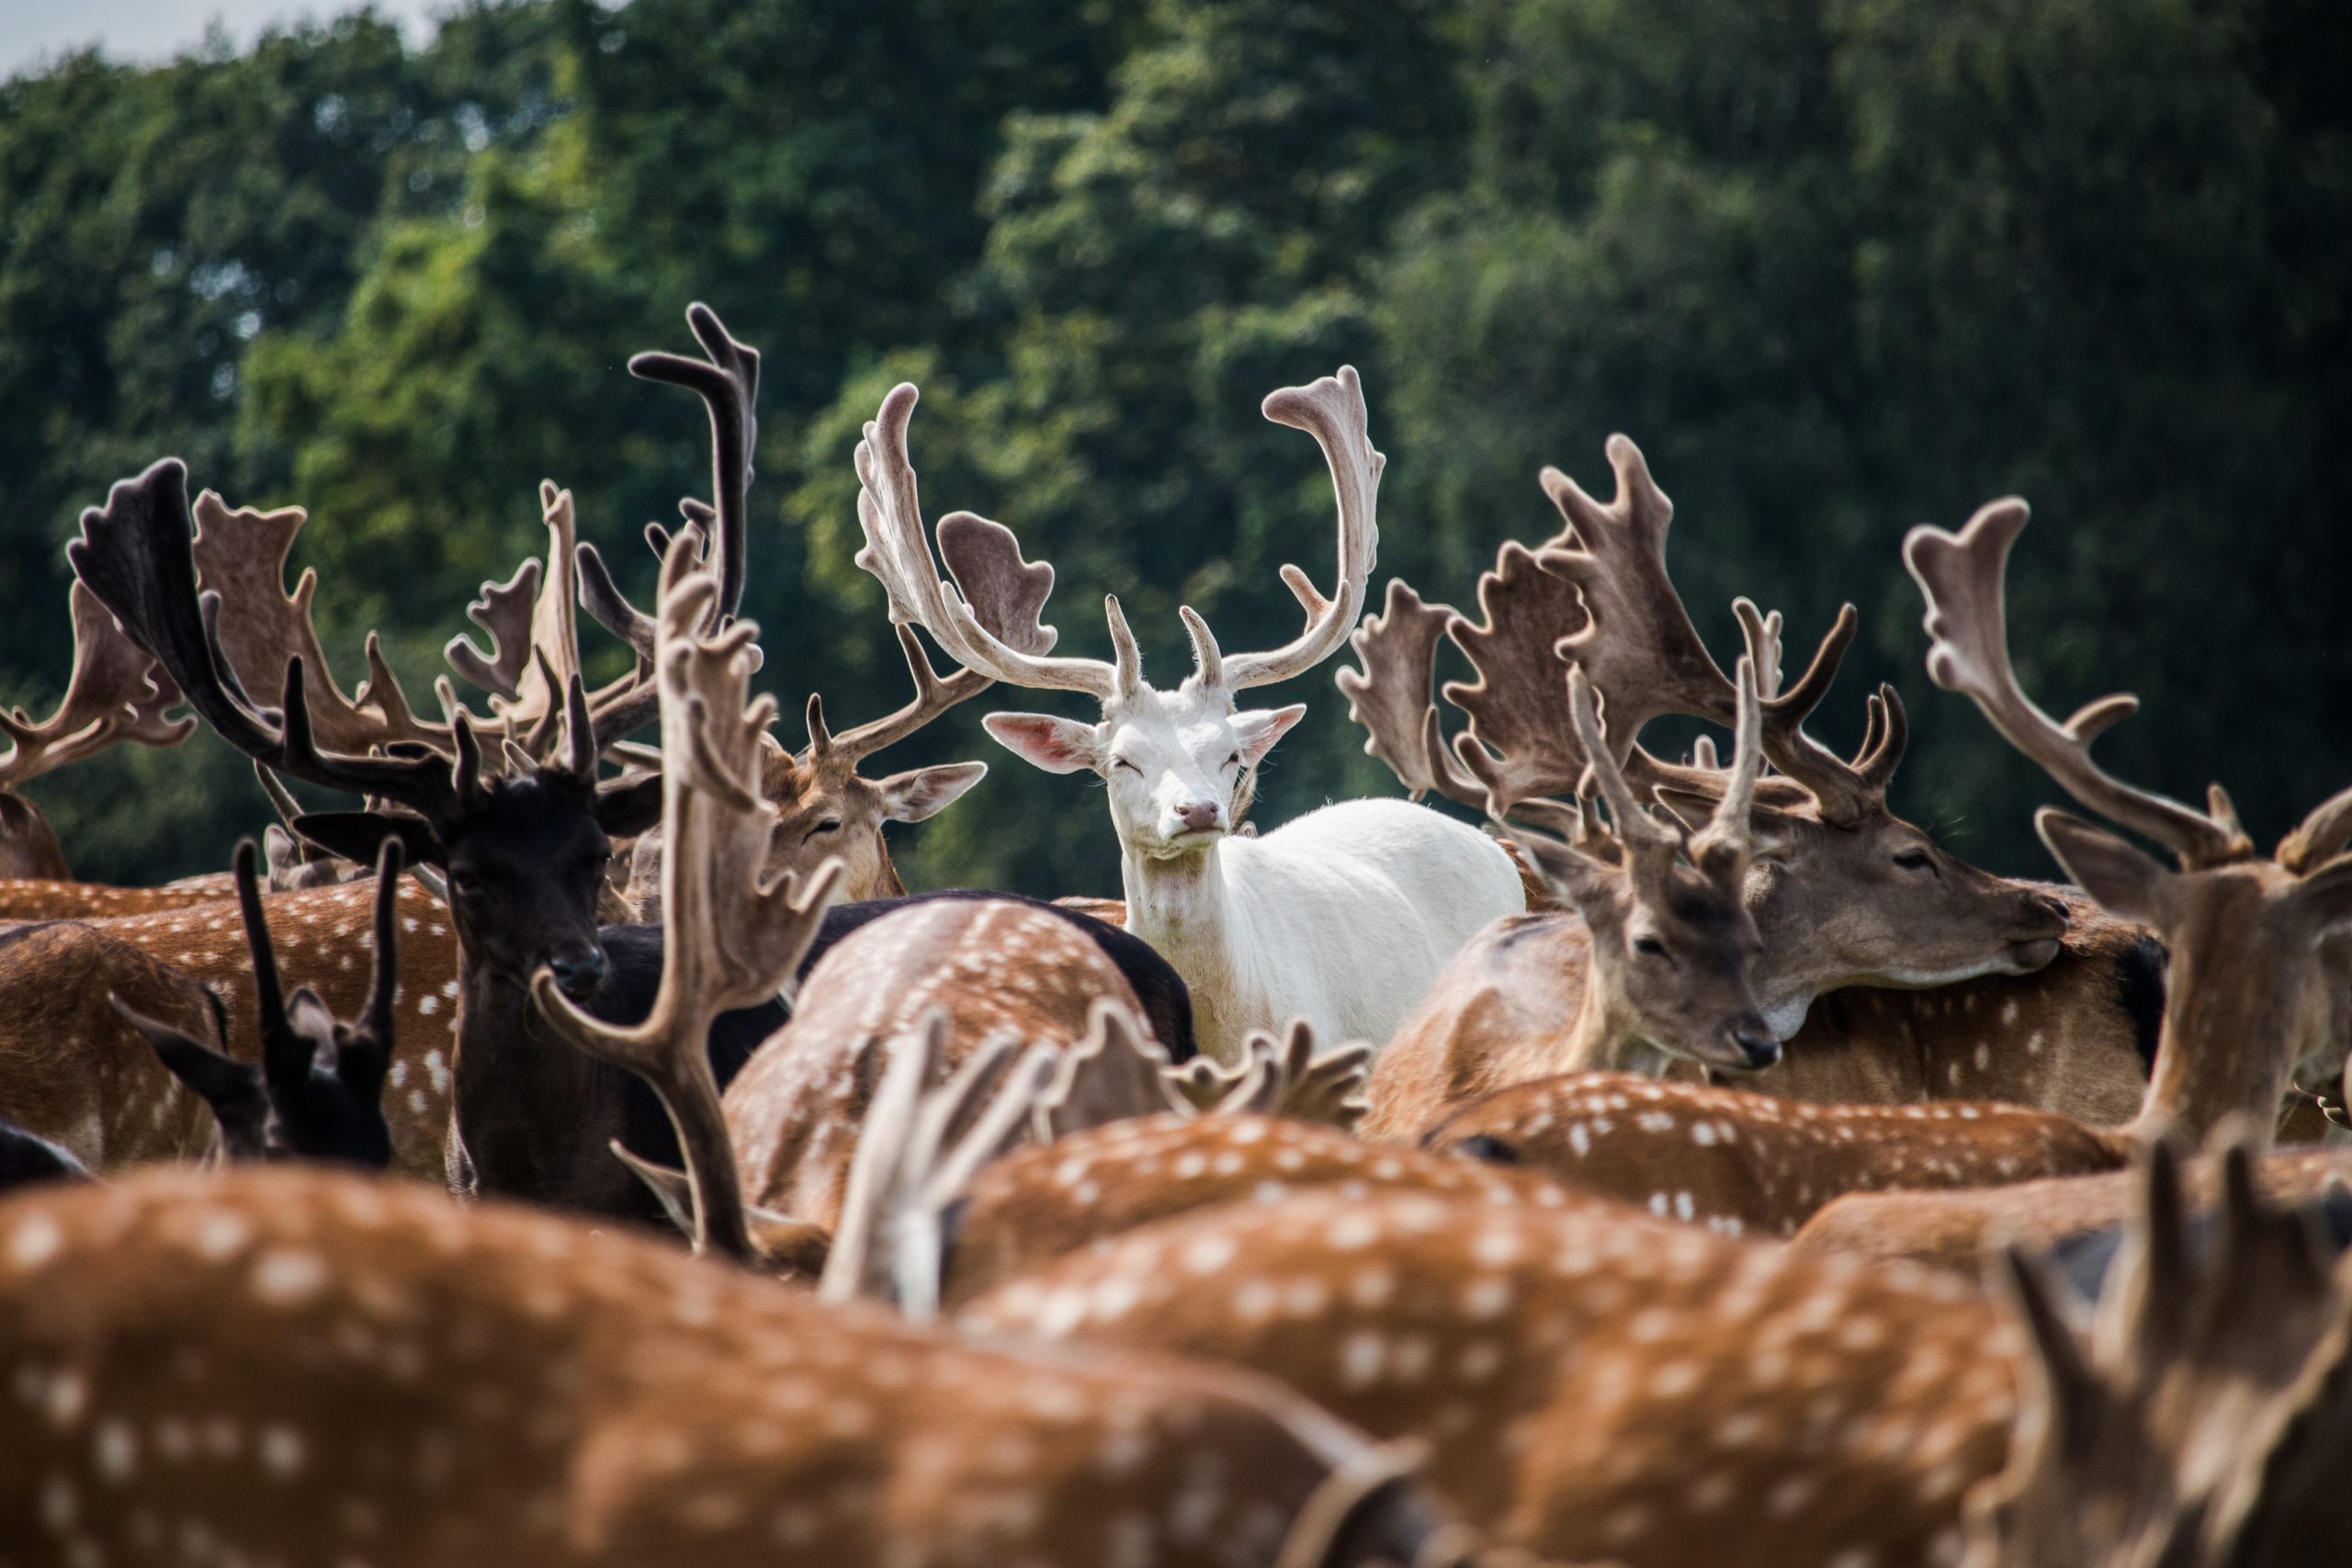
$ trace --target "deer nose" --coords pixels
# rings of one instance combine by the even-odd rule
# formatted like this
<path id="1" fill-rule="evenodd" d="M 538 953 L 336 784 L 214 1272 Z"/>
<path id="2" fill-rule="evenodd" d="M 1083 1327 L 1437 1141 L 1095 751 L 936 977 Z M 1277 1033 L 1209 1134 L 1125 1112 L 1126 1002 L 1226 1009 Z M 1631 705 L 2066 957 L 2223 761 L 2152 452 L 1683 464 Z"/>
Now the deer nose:
<path id="1" fill-rule="evenodd" d="M 2072 928 L 2072 910 L 2064 901 L 2052 895 L 2034 895 L 2034 900 L 2042 910 L 2054 916 L 2062 931 Z"/>
<path id="2" fill-rule="evenodd" d="M 1745 1066 L 1753 1071 L 1767 1068 L 1778 1063 L 1782 1054 L 1781 1042 L 1760 1017 L 1752 1015 L 1733 1026 L 1730 1037 L 1734 1046 L 1745 1059 Z"/>
<path id="3" fill-rule="evenodd" d="M 1189 831 L 1212 829 L 1217 826 L 1220 811 L 1219 806 L 1215 801 L 1193 801 L 1180 804 L 1174 807 L 1175 814 L 1182 828 Z"/>
<path id="4" fill-rule="evenodd" d="M 606 972 L 606 960 L 601 949 L 591 948 L 582 953 L 558 956 L 549 959 L 548 965 L 563 995 L 576 1001 L 587 999 L 599 988 Z"/>

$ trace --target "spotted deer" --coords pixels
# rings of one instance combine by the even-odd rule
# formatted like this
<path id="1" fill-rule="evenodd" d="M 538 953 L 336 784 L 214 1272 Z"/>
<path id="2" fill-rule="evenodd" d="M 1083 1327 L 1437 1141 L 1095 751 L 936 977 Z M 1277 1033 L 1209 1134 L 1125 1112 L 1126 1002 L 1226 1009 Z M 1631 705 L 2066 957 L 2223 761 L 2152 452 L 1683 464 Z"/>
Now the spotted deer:
<path id="1" fill-rule="evenodd" d="M 401 869 L 398 841 L 386 842 L 375 870 L 371 964 L 366 1003 L 354 1020 L 343 1020 L 308 986 L 285 992 L 260 895 L 257 848 L 247 839 L 236 850 L 234 870 L 246 940 L 251 951 L 261 1046 L 259 1063 L 240 1061 L 167 1022 L 147 1017 L 114 998 L 116 1010 L 145 1037 L 169 1072 L 210 1109 L 217 1122 L 217 1155 L 230 1161 L 306 1159 L 339 1161 L 368 1169 L 383 1169 L 393 1161 L 392 1139 L 380 1102 L 394 1045 L 393 1004 L 399 940 L 394 901 Z"/>
<path id="2" fill-rule="evenodd" d="M 2098 1434 L 2086 1445 L 2046 1447 L 2039 1372 L 2056 1317 L 2005 1308 L 1960 1280 L 1904 1268 L 1871 1269 L 1648 1222 L 1602 1207 L 1541 1209 L 1408 1193 L 1236 1204 L 1144 1226 L 1025 1275 L 967 1306 L 957 1320 L 973 1329 L 1121 1347 L 1148 1345 L 1267 1373 L 1376 1435 L 1430 1445 L 1430 1481 L 1467 1523 L 1506 1544 L 1549 1556 L 1657 1568 L 1867 1562 L 1895 1568 L 1957 1562 L 1969 1551 L 2018 1551 L 2059 1522 L 1986 1503 L 1986 1484 L 2054 1500 L 2045 1472 L 2108 1441 L 2198 1474 L 2197 1433 L 2233 1413 L 2225 1382 L 2190 1382 L 2189 1427 Z M 2222 1452 L 2256 1539 L 2298 1538 L 2318 1495 L 2311 1478 L 2341 1459 L 2348 1265 L 2335 1277 L 2297 1263 L 2291 1217 L 2224 1218 L 2223 1235 L 2256 1239 L 2182 1278 L 2178 1202 L 2158 1196 L 2133 1253 L 2141 1271 L 2109 1289 L 2110 1316 L 2139 1315 L 2134 1359 L 2164 1377 L 2211 1375 L 2214 1349 L 2241 1338 L 2268 1340 L 2247 1371 L 2280 1463 Z M 2216 1297 L 2215 1283 L 2256 1252 L 2290 1290 L 2240 1299 L 2223 1333 L 2199 1306 L 2184 1346 L 2165 1303 Z M 2117 1516 L 2086 1509 L 2076 1544 L 2096 1547 Z M 2096 1550 L 2026 1561 L 2107 1562 Z M 2109 1487 L 2145 1472 L 2098 1470 Z"/>
<path id="3" fill-rule="evenodd" d="M 1804 733 L 1804 723 L 1826 695 L 1859 624 L 1848 607 L 1793 687 L 1779 690 L 1777 635 L 1759 673 L 1767 687 L 1766 753 L 1779 770 L 1757 788 L 1748 904 L 1763 943 L 1753 978 L 1767 1016 L 1789 1048 L 1752 1082 L 1791 1097 L 1847 1101 L 1977 1093 L 2109 1121 L 2128 1117 L 2143 1087 L 2161 987 L 2161 950 L 2143 930 L 2101 917 L 2070 926 L 2064 891 L 1992 877 L 1955 859 L 1888 807 L 1886 794 L 1908 734 L 1900 699 L 1887 687 L 1869 701 L 1869 731 L 1852 761 L 1839 761 Z M 1650 718 L 1675 712 L 1730 724 L 1736 694 L 1701 640 L 1667 571 L 1664 548 L 1673 510 L 1634 444 L 1620 435 L 1608 445 L 1618 492 L 1605 506 L 1554 468 L 1542 477 L 1565 526 L 1535 549 L 1510 542 L 1478 581 L 1476 622 L 1392 581 L 1385 608 L 1353 637 L 1362 665 L 1338 676 L 1367 743 L 1417 797 L 1432 790 L 1483 810 L 1484 789 L 1464 761 L 1510 757 L 1515 795 L 1572 792 L 1586 761 L 1559 702 L 1567 668 L 1580 667 L 1609 703 L 1611 742 L 1635 785 L 1696 823 L 1720 800 L 1724 780 L 1715 769 L 1663 763 L 1636 743 Z M 1500 1081 L 1476 1067 L 1488 1054 L 1564 1033 L 1582 1003 L 1586 937 L 1573 914 L 1539 913 L 1487 929 L 1458 955 L 1391 1047 L 1433 1079 L 1446 1062 L 1466 1071 L 1450 1100 L 1374 1094 L 1373 1134 L 1410 1137 L 1446 1108 Z M 1443 696 L 1470 717 L 1468 732 L 1448 746 L 1430 690 L 1435 652 L 1450 638 L 1470 660 L 1476 680 L 1446 684 Z M 2024 1055 L 1994 1020 L 2014 1007 L 2046 1049 Z M 1744 628 L 1779 630 L 1751 608 L 1741 611 Z M 1917 998 L 1893 988 L 1938 987 Z"/>
<path id="4" fill-rule="evenodd" d="M 1905 539 L 1905 561 L 1927 598 L 1930 678 L 1970 697 L 2001 734 L 2085 806 L 2172 849 L 2181 867 L 2173 872 L 2109 832 L 2052 807 L 2036 817 L 2044 843 L 2092 898 L 2157 931 L 2173 955 L 2155 1072 L 2136 1118 L 2116 1130 L 2015 1107 L 1963 1101 L 1898 1107 L 1801 1104 L 1741 1091 L 1566 1077 L 1506 1088 L 1455 1112 L 1430 1131 L 1427 1142 L 1533 1162 L 1573 1187 L 1639 1201 L 1682 1218 L 1789 1235 L 1829 1200 L 1855 1190 L 1973 1188 L 2122 1168 L 2137 1144 L 2166 1129 L 2199 1144 L 2232 1117 L 2258 1122 L 2256 1151 L 2267 1151 L 2278 1105 L 2290 1082 L 2340 1093 L 2347 1050 L 2328 936 L 2352 923 L 2352 789 L 2318 807 L 2269 858 L 2254 850 L 2218 785 L 2205 813 L 2119 781 L 2090 760 L 2089 741 L 2136 705 L 2122 694 L 2091 704 L 2061 726 L 2019 689 L 2008 660 L 2002 593 L 2007 555 L 2027 517 L 2024 503 L 2011 499 L 1983 507 L 1958 536 L 1922 526 Z"/>
<path id="5" fill-rule="evenodd" d="M 22 788 L 35 780 L 121 743 L 167 748 L 184 741 L 196 727 L 193 718 L 168 718 L 179 696 L 149 657 L 124 636 L 106 610 L 77 582 L 68 597 L 74 649 L 66 692 L 52 716 L 38 720 L 21 707 L 0 715 L 0 730 L 11 743 L 0 764 L 0 919 L 36 919 L 82 911 L 46 906 L 6 884 L 17 879 L 38 879 L 50 884 L 70 884 L 71 873 L 55 831 Z"/>
<path id="6" fill-rule="evenodd" d="M 0 1204 L 0 1340 L 10 1347 L 10 1442 L 0 1446 L 0 1537 L 40 1560 L 120 1562 L 175 1555 L 385 1563 L 624 1564 L 687 1557 L 702 1564 L 899 1562 L 951 1543 L 975 1560 L 1089 1567 L 1135 1558 L 1207 1568 L 1467 1562 L 1463 1537 L 1425 1497 L 1405 1461 L 1265 1379 L 1162 1359 L 970 1340 L 820 1302 L 667 1244 L 499 1201 L 460 1207 L 432 1190 L 307 1166 L 243 1167 L 215 1172 L 143 1170 L 116 1184 L 25 1189 Z"/>
<path id="7" fill-rule="evenodd" d="M 1195 655 L 1193 676 L 1166 693 L 1144 682 L 1139 653 L 1114 597 L 1105 600 L 1114 659 L 1049 658 L 1006 645 L 976 613 L 1005 592 L 998 578 L 957 570 L 955 589 L 942 579 L 926 537 L 906 439 L 917 389 L 903 384 L 888 394 L 857 452 L 865 545 L 857 561 L 886 586 L 894 622 L 922 626 L 962 665 L 1014 686 L 1080 693 L 1101 705 L 1098 723 L 1031 714 L 991 714 L 985 724 L 999 742 L 1048 773 L 1092 772 L 1102 778 L 1121 845 L 1125 927 L 1168 955 L 1193 992 L 1204 1051 L 1233 1061 L 1247 1032 L 1305 1017 L 1322 1038 L 1385 1042 L 1454 949 L 1488 920 L 1523 907 L 1519 880 L 1509 858 L 1486 838 L 1435 813 L 1394 801 L 1341 802 L 1254 838 L 1232 831 L 1247 780 L 1306 709 L 1238 710 L 1239 693 L 1301 675 L 1339 649 L 1358 615 L 1376 547 L 1375 495 L 1385 459 L 1369 444 L 1365 406 L 1354 370 L 1268 396 L 1265 415 L 1314 434 L 1329 464 L 1338 499 L 1338 584 L 1328 599 L 1294 566 L 1283 575 L 1308 614 L 1301 636 L 1278 649 L 1227 656 L 1197 613 L 1182 611 Z M 964 524 L 960 513 L 942 521 L 942 538 Z"/>

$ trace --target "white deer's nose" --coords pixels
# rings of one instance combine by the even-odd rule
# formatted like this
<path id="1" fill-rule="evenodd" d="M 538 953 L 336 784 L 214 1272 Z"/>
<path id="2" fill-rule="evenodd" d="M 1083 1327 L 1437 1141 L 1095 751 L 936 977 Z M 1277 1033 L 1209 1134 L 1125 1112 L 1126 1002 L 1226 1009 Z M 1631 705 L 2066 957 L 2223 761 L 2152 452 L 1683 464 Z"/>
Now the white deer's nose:
<path id="1" fill-rule="evenodd" d="M 1181 831 L 1198 831 L 1212 830 L 1220 826 L 1222 812 L 1219 803 L 1213 801 L 1191 801 L 1178 804 L 1171 808 L 1171 814 Z"/>

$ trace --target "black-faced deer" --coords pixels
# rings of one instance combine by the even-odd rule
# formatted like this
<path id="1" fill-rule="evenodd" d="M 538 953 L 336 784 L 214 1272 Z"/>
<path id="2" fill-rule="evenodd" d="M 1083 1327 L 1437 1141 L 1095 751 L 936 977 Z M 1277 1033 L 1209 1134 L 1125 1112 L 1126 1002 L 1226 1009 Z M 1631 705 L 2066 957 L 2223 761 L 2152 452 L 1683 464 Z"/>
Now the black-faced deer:
<path id="1" fill-rule="evenodd" d="M 1960 535 L 1915 528 L 1905 555 L 1928 602 L 1929 672 L 1938 684 L 1970 695 L 2001 733 L 2086 806 L 2173 849 L 2182 868 L 2172 872 L 2108 832 L 2050 807 L 2036 818 L 2046 845 L 2088 893 L 2110 909 L 2155 928 L 2173 953 L 2155 1072 L 2137 1118 L 2114 1131 L 2016 1107 L 1962 1102 L 1902 1107 L 1813 1105 L 1731 1091 L 1565 1077 L 1507 1088 L 1455 1112 L 1428 1135 L 1442 1147 L 1468 1141 L 1528 1160 L 1577 1189 L 1648 1201 L 1680 1217 L 1788 1234 L 1831 1199 L 1860 1190 L 1969 1188 L 2121 1168 L 2144 1139 L 2170 1130 L 2199 1143 L 2233 1117 L 2256 1124 L 2255 1150 L 2267 1151 L 2281 1097 L 2290 1081 L 2340 1094 L 2348 1050 L 2329 936 L 2352 925 L 2352 789 L 2317 807 L 2270 858 L 2255 852 L 2217 785 L 2205 813 L 2117 781 L 2089 760 L 2089 740 L 2137 705 L 2128 695 L 2100 699 L 2061 726 L 2019 690 L 2007 658 L 2002 599 L 2007 556 L 2027 516 L 2022 502 L 1984 506 Z"/>
<path id="2" fill-rule="evenodd" d="M 1139 652 L 1114 599 L 1106 600 L 1114 659 L 1053 658 L 1009 646 L 986 625 L 986 608 L 1009 592 L 1001 578 L 957 571 L 954 588 L 942 578 L 924 530 L 906 437 L 917 389 L 903 384 L 889 392 L 857 452 L 866 545 L 857 560 L 886 585 L 894 622 L 922 626 L 962 665 L 1018 687 L 1078 692 L 1100 704 L 1099 723 L 1034 715 L 990 715 L 989 733 L 1026 760 L 1053 773 L 1092 772 L 1103 778 L 1122 851 L 1125 926 L 1165 953 L 1191 984 L 1206 1053 L 1235 1060 L 1246 1033 L 1305 1017 L 1323 1038 L 1385 1042 L 1455 948 L 1487 921 L 1524 906 L 1516 870 L 1494 842 L 1450 819 L 1393 801 L 1341 802 L 1254 839 L 1233 834 L 1240 797 L 1260 761 L 1305 709 L 1238 710 L 1238 694 L 1302 674 L 1340 648 L 1359 614 L 1376 545 L 1375 492 L 1385 459 L 1370 446 L 1363 399 L 1353 371 L 1268 396 L 1266 416 L 1312 434 L 1326 455 L 1338 497 L 1338 576 L 1328 599 L 1295 567 L 1283 578 L 1308 613 L 1301 636 L 1276 650 L 1226 656 L 1199 615 L 1183 611 L 1196 669 L 1178 689 L 1161 692 L 1143 681 Z M 960 513 L 941 523 L 943 543 L 967 521 Z"/>
<path id="3" fill-rule="evenodd" d="M 380 1103 L 393 1047 L 393 1002 L 400 942 L 395 900 L 401 867 L 399 841 L 388 840 L 379 853 L 374 886 L 372 963 L 367 1002 L 356 1020 L 342 1021 L 310 987 L 284 992 L 259 890 L 256 847 L 248 840 L 238 846 L 234 868 L 246 937 L 252 955 L 262 1050 L 258 1063 L 237 1060 L 168 1023 L 146 1017 L 117 999 L 117 1010 L 145 1036 L 172 1075 L 210 1108 L 218 1122 L 219 1153 L 229 1161 L 327 1159 L 380 1170 L 393 1161 L 392 1139 Z"/>
<path id="4" fill-rule="evenodd" d="M 194 718 L 166 718 L 180 698 L 151 658 L 122 635 L 113 617 L 77 582 L 69 595 L 74 654 L 65 694 L 54 714 L 38 721 L 21 708 L 0 714 L 0 729 L 12 744 L 0 763 L 0 878 L 67 882 L 72 874 L 55 833 L 40 810 L 19 791 L 33 780 L 125 741 L 159 747 L 179 744 L 194 731 Z M 6 919 L 38 919 L 78 911 L 18 901 L 9 890 L 0 893 Z"/>
<path id="5" fill-rule="evenodd" d="M 1781 773 L 1760 781 L 1753 811 L 1757 850 L 1747 896 L 1764 945 L 1754 976 L 1760 1001 L 1791 1049 L 1757 1084 L 1805 1098 L 1850 1100 L 1951 1093 L 1957 1066 L 1969 1092 L 2120 1118 L 2136 1100 L 2145 1070 L 2109 967 L 2154 950 L 2131 931 L 2071 933 L 2057 891 L 1991 877 L 1955 860 L 1887 807 L 1885 791 L 1905 746 L 1904 711 L 1889 688 L 1870 702 L 1871 728 L 1854 761 L 1838 760 L 1804 732 L 1804 720 L 1825 696 L 1857 625 L 1845 612 L 1796 685 L 1778 690 L 1777 620 L 1746 609 L 1742 620 L 1755 635 L 1772 631 L 1773 657 L 1758 667 L 1767 694 L 1766 753 Z M 1667 712 L 1732 722 L 1736 694 L 1699 637 L 1668 576 L 1663 551 L 1673 509 L 1629 440 L 1610 442 L 1619 494 L 1604 506 L 1554 469 L 1543 476 L 1566 525 L 1536 550 L 1508 543 L 1479 582 L 1477 623 L 1392 581 L 1386 609 L 1355 635 L 1363 669 L 1339 675 L 1368 744 L 1417 795 L 1432 789 L 1482 808 L 1484 789 L 1439 732 L 1430 690 L 1433 653 L 1449 636 L 1469 656 L 1478 679 L 1443 691 L 1472 719 L 1461 758 L 1510 756 L 1514 795 L 1571 792 L 1585 761 L 1558 700 L 1567 667 L 1581 667 L 1608 704 L 1610 740 L 1639 791 L 1657 794 L 1695 824 L 1712 811 L 1726 783 L 1714 769 L 1664 764 L 1637 747 L 1640 727 Z M 1491 929 L 1468 945 L 1393 1044 L 1396 1052 L 1467 1058 L 1498 1041 L 1503 1010 L 1517 1039 L 1563 1032 L 1581 1003 L 1582 939 L 1575 919 L 1550 915 Z M 1901 995 L 1881 995 L 1868 1010 L 1836 1008 L 1802 1035 L 1815 998 L 1851 987 L 1944 987 L 1961 981 L 1973 989 L 1909 1010 Z M 1975 1060 L 1989 1033 L 1967 1026 L 2015 1008 L 2048 1048 L 2043 1055 Z M 2060 951 L 2099 967 L 2088 984 L 2062 973 L 2041 984 L 2007 978 L 2042 968 Z M 1391 1136 L 1415 1133 L 1375 1104 L 1373 1131 Z M 1905 1037 L 1878 1049 L 1879 1032 Z M 1919 1065 L 1900 1070 L 1906 1048 Z"/>

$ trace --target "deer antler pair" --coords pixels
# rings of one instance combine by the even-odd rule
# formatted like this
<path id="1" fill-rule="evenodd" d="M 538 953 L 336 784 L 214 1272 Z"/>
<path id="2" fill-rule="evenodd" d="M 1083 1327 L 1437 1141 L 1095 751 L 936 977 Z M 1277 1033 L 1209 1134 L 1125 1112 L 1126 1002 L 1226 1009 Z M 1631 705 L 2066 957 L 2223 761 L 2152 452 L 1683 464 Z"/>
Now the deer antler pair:
<path id="1" fill-rule="evenodd" d="M 903 383 L 888 394 L 855 452 L 861 488 L 859 513 L 866 542 L 855 559 L 887 589 L 893 622 L 922 626 L 964 667 L 1016 686 L 1082 692 L 1106 703 L 1132 694 L 1142 684 L 1140 654 L 1114 595 L 1104 600 L 1114 651 L 1113 660 L 1046 656 L 1057 634 L 1034 621 L 1051 586 L 1051 568 L 1041 564 L 1013 577 L 1005 553 L 958 562 L 948 550 L 956 532 L 995 525 L 967 513 L 953 513 L 939 525 L 941 550 L 954 574 L 954 587 L 941 578 L 925 536 L 915 475 L 907 449 L 907 430 L 919 393 Z M 1300 568 L 1285 565 L 1281 575 L 1308 615 L 1300 637 L 1270 651 L 1226 656 L 1202 617 L 1188 606 L 1180 611 L 1193 645 L 1197 682 L 1231 692 L 1288 680 L 1319 662 L 1341 644 L 1363 608 L 1366 584 L 1376 552 L 1375 493 L 1385 458 L 1371 446 L 1361 385 L 1351 367 L 1336 377 L 1271 393 L 1262 405 L 1266 418 L 1309 432 L 1325 452 L 1338 498 L 1338 584 L 1327 599 Z M 1026 607 L 1030 620 L 989 614 L 1010 600 Z M 998 634 L 992 618 L 1026 633 L 1026 648 Z"/>
<path id="2" fill-rule="evenodd" d="M 662 739 L 664 969 L 651 1012 L 633 1028 L 606 1024 L 576 1009 L 544 970 L 533 980 L 533 999 L 560 1034 L 591 1055 L 638 1074 L 657 1089 L 676 1128 L 695 1201 L 695 1246 L 743 1260 L 752 1254 L 741 1192 L 706 1045 L 711 1023 L 720 1013 L 765 1001 L 786 989 L 839 882 L 842 863 L 831 860 L 804 886 L 789 874 L 772 885 L 760 880 L 776 809 L 758 793 L 760 743 L 775 713 L 773 698 L 748 696 L 757 625 L 741 619 L 716 631 L 721 579 L 704 558 L 697 529 L 688 528 L 672 541 L 662 565 L 656 647 Z"/>
<path id="3" fill-rule="evenodd" d="M 1339 682 L 1373 738 L 1366 744 L 1417 794 L 1432 788 L 1472 807 L 1483 807 L 1482 780 L 1497 780 L 1515 801 L 1574 791 L 1589 760 L 1556 700 L 1566 666 L 1577 666 L 1606 704 L 1613 753 L 1639 786 L 1700 781 L 1641 750 L 1637 736 L 1651 719 L 1673 712 L 1733 725 L 1739 694 L 1707 651 L 1667 572 L 1664 549 L 1673 510 L 1634 443 L 1620 434 L 1607 444 L 1618 493 L 1603 505 L 1555 468 L 1543 470 L 1542 483 L 1564 518 L 1562 532 L 1535 549 L 1507 542 L 1478 585 L 1478 623 L 1391 583 L 1386 615 L 1368 622 L 1353 638 L 1364 671 L 1341 672 Z M 1762 756 L 1815 798 L 1825 819 L 1849 824 L 1882 808 L 1907 733 L 1899 697 L 1886 685 L 1869 700 L 1870 728 L 1854 761 L 1841 761 L 1806 735 L 1803 725 L 1826 694 L 1859 623 L 1847 605 L 1794 687 L 1781 686 L 1779 619 L 1742 599 L 1734 604 L 1758 671 Z M 1442 694 L 1469 717 L 1467 733 L 1447 746 L 1430 690 L 1438 639 L 1449 636 L 1472 661 L 1477 680 L 1446 684 Z"/>

